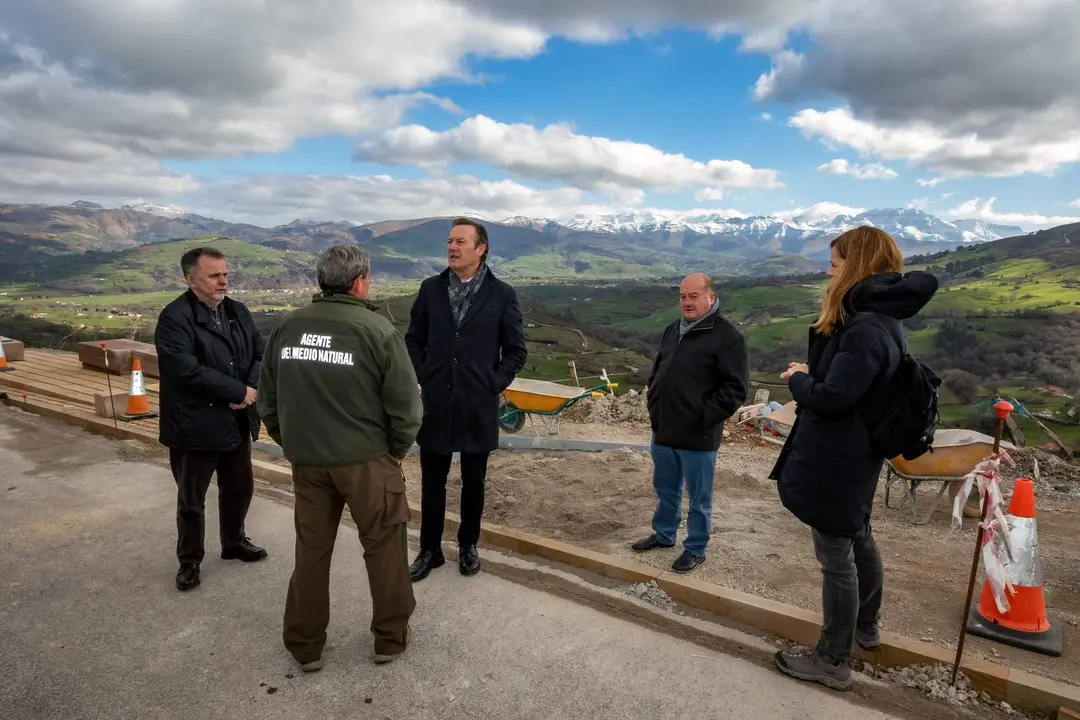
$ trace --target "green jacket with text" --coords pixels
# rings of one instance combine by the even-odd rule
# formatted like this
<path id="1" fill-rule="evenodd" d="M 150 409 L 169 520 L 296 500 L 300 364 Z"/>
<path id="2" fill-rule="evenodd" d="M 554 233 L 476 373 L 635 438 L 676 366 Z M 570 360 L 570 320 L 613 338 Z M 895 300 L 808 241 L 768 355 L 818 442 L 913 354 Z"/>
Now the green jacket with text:
<path id="1" fill-rule="evenodd" d="M 403 340 L 388 320 L 374 312 L 370 303 L 350 295 L 318 295 L 309 306 L 291 312 L 282 318 L 268 337 L 257 392 L 257 408 L 270 437 L 282 447 L 285 456 L 293 465 L 326 467 L 356 464 L 389 454 L 403 460 L 413 443 L 421 425 L 422 407 L 416 377 Z"/>

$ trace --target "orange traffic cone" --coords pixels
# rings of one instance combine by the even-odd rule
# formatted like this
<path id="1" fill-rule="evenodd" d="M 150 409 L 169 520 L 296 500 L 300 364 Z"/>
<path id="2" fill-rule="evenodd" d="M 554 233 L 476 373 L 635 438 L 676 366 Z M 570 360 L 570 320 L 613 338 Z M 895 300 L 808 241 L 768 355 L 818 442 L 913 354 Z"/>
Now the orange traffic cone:
<path id="1" fill-rule="evenodd" d="M 1004 558 L 1004 569 L 1013 591 L 1006 590 L 1009 608 L 1005 613 L 999 612 L 989 582 L 985 582 L 978 605 L 972 612 L 968 626 L 969 633 L 1000 642 L 1004 644 L 1053 656 L 1062 655 L 1062 641 L 1059 622 L 1047 618 L 1042 582 L 1042 571 L 1037 538 L 1034 487 L 1031 480 L 1023 478 L 1016 480 L 1007 516 L 1009 536 L 1012 548 L 1012 559 Z"/>
<path id="2" fill-rule="evenodd" d="M 127 413 L 119 417 L 123 420 L 131 420 L 155 416 L 158 414 L 151 412 L 145 388 L 140 359 L 134 355 L 132 365 L 130 389 L 127 400 Z"/>
<path id="3" fill-rule="evenodd" d="M 0 372 L 4 372 L 9 371 L 15 369 L 8 365 L 8 362 L 3 348 L 3 344 L 4 343 L 0 342 Z"/>

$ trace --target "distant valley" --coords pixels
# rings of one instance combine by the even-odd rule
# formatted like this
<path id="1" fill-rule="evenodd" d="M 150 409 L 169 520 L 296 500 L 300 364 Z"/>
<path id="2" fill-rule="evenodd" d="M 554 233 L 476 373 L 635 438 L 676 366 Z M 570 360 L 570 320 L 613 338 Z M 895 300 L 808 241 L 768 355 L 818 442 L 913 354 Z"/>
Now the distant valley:
<path id="1" fill-rule="evenodd" d="M 1020 400 L 1070 448 L 1080 444 L 1080 380 L 1080 223 L 1033 233 L 972 222 L 948 223 L 915 210 L 885 210 L 813 224 L 775 218 L 665 218 L 643 215 L 577 219 L 565 225 L 542 219 L 516 218 L 489 224 L 493 267 L 520 290 L 530 356 L 521 376 L 567 382 L 571 360 L 584 380 L 605 370 L 625 389 L 640 388 L 648 374 L 660 331 L 678 315 L 677 279 L 688 270 L 713 272 L 724 313 L 741 326 L 749 341 L 755 381 L 769 384 L 775 399 L 787 397 L 777 372 L 791 360 L 804 357 L 806 336 L 825 277 L 822 251 L 836 234 L 859 223 L 873 223 L 889 231 L 906 251 L 908 269 L 930 269 L 943 287 L 922 314 L 908 323 L 910 348 L 944 376 L 943 416 L 948 424 L 986 430 L 987 411 L 976 404 L 997 394 Z M 232 294 L 252 308 L 265 331 L 283 311 L 306 304 L 314 290 L 313 266 L 318 251 L 335 242 L 359 243 L 372 251 L 380 310 L 404 333 L 418 280 L 445 267 L 444 245 L 451 218 L 420 218 L 369 224 L 296 222 L 270 229 L 194 217 L 162 208 L 107 209 L 81 204 L 62 207 L 0 206 L 0 333 L 37 345 L 70 349 L 79 341 L 114 336 L 150 340 L 158 311 L 184 287 L 178 269 L 180 254 L 196 244 L 213 243 L 230 257 Z M 1037 423 L 1020 416 L 1022 430 L 1040 443 L 1049 437 Z"/>

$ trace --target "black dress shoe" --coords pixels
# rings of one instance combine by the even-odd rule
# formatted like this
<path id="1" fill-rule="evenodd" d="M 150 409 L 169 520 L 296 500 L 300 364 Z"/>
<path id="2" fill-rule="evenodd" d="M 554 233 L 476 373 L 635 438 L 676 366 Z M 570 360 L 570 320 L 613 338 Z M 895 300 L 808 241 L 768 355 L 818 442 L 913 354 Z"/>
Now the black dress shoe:
<path id="1" fill-rule="evenodd" d="M 478 572 L 480 568 L 480 560 L 475 546 L 464 546 L 459 548 L 459 570 L 462 575 L 472 575 Z"/>
<path id="2" fill-rule="evenodd" d="M 222 559 L 238 559 L 244 562 L 254 562 L 264 559 L 269 556 L 266 550 L 251 543 L 250 539 L 245 537 L 239 544 L 223 549 L 221 556 Z"/>
<path id="3" fill-rule="evenodd" d="M 672 569 L 677 572 L 684 573 L 691 571 L 705 560 L 705 556 L 697 556 L 686 549 L 672 565 Z"/>
<path id="4" fill-rule="evenodd" d="M 430 571 L 443 565 L 445 560 L 442 550 L 421 550 L 409 569 L 411 582 L 417 582 L 427 577 Z"/>
<path id="5" fill-rule="evenodd" d="M 660 543 L 655 534 L 653 534 L 632 544 L 632 549 L 638 552 L 643 552 L 658 548 L 669 548 L 675 546 Z"/>
<path id="6" fill-rule="evenodd" d="M 184 591 L 192 589 L 200 584 L 200 568 L 198 563 L 182 563 L 177 573 L 175 580 L 177 589 Z"/>

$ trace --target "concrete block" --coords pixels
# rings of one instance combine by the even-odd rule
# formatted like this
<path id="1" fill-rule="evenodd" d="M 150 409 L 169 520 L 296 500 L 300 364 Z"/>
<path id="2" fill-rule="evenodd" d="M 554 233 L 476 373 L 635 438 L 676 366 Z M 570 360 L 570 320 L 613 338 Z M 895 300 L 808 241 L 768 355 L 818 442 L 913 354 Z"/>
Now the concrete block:
<path id="1" fill-rule="evenodd" d="M 86 367 L 106 370 L 111 373 L 121 375 L 130 374 L 134 352 L 140 352 L 140 362 L 144 364 L 144 376 L 146 373 L 144 355 L 153 355 L 154 372 L 157 373 L 156 349 L 153 345 L 136 341 L 124 339 L 112 339 L 104 341 L 84 341 L 78 344 L 78 356 L 81 363 Z M 102 348 L 102 342 L 106 345 Z"/>
<path id="2" fill-rule="evenodd" d="M 128 390 L 114 389 L 111 394 L 107 391 L 94 392 L 94 399 L 95 415 L 101 417 L 110 418 L 127 413 L 127 406 Z"/>
<path id="3" fill-rule="evenodd" d="M 7 337 L 0 336 L 0 342 L 3 346 L 4 354 L 8 362 L 17 362 L 25 360 L 24 349 L 24 343 Z"/>
<path id="4" fill-rule="evenodd" d="M 147 348 L 137 349 L 133 351 L 133 356 L 138 357 L 143 371 L 144 377 L 160 378 L 160 374 L 156 349 L 152 344 Z"/>

